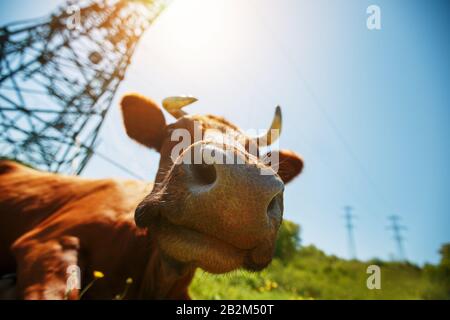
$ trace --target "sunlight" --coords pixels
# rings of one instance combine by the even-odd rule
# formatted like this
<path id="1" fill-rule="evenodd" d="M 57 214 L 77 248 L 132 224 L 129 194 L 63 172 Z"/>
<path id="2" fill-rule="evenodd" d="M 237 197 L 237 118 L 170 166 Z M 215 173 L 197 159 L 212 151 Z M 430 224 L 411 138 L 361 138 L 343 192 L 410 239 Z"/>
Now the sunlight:
<path id="1" fill-rule="evenodd" d="M 193 0 L 191 1 L 173 1 L 161 17 L 160 25 L 164 26 L 163 41 L 160 42 L 166 49 L 167 54 L 166 59 L 177 62 L 177 64 L 184 65 L 187 63 L 199 66 L 213 65 L 214 63 L 229 62 L 238 57 L 243 46 L 242 39 L 239 35 L 245 27 L 238 23 L 247 20 L 241 16 L 245 14 L 242 5 L 237 6 L 238 2 L 222 0 L 217 1 L 199 0 Z"/>

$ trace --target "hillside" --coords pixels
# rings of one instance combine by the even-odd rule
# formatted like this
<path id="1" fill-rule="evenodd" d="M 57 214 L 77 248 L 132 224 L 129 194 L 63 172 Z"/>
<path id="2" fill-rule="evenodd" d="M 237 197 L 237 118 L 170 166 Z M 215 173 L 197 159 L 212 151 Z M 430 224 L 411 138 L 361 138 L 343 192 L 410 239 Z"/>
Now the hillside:
<path id="1" fill-rule="evenodd" d="M 291 222 L 285 222 L 281 230 L 276 253 L 276 257 L 268 268 L 259 273 L 240 271 L 224 275 L 212 275 L 199 270 L 190 288 L 193 299 L 450 299 L 450 245 L 445 245 L 441 250 L 442 260 L 438 266 L 428 265 L 421 268 L 410 263 L 392 262 L 386 262 L 379 260 L 368 261 L 346 260 L 327 255 L 313 246 L 299 247 L 299 227 Z M 374 264 L 381 267 L 381 290 L 369 290 L 366 285 L 366 281 L 369 276 L 366 272 L 367 266 Z"/>

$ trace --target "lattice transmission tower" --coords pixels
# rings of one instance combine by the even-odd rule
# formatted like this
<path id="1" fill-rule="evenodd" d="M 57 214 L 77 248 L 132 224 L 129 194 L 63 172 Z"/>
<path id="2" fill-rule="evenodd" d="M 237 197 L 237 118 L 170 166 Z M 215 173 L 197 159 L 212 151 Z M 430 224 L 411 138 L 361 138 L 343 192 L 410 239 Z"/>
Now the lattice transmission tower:
<path id="1" fill-rule="evenodd" d="M 93 152 L 98 134 L 119 84 L 124 78 L 125 73 L 137 44 L 143 33 L 167 5 L 169 1 L 157 0 L 86 0 L 82 1 L 69 1 L 47 17 L 43 18 L 11 23 L 0 28 L 0 156 L 15 159 L 47 171 L 77 174 L 81 172 L 89 160 Z"/>

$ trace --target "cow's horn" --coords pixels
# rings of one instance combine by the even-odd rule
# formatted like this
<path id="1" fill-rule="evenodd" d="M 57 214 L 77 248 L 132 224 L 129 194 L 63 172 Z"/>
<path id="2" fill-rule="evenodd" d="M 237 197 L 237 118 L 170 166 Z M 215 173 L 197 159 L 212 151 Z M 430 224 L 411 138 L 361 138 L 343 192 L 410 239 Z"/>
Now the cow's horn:
<path id="1" fill-rule="evenodd" d="M 173 96 L 171 97 L 165 98 L 162 102 L 163 107 L 167 111 L 177 119 L 187 114 L 183 111 L 182 108 L 197 101 L 198 99 L 194 97 L 190 96 Z"/>
<path id="2" fill-rule="evenodd" d="M 253 138 L 251 142 L 257 143 L 258 146 L 261 147 L 269 146 L 270 145 L 278 139 L 281 133 L 282 123 L 282 115 L 280 106 L 277 106 L 275 112 L 273 120 L 271 125 L 268 131 L 264 134 L 258 137 Z M 272 132 L 273 128 L 275 130 Z"/>

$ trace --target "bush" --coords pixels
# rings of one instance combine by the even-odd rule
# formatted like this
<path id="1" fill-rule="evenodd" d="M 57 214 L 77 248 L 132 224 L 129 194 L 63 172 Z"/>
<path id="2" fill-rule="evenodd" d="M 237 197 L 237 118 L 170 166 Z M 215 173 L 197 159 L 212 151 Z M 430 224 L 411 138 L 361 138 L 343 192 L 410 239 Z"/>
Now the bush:
<path id="1" fill-rule="evenodd" d="M 449 299 L 449 276 L 450 244 L 444 245 L 441 250 L 442 257 L 440 265 L 427 265 L 422 268 L 409 263 L 382 261 L 376 258 L 366 262 L 355 260 L 346 260 L 333 256 L 328 255 L 314 246 L 300 247 L 299 226 L 286 220 L 280 230 L 274 259 L 269 267 L 258 273 L 239 271 L 224 275 L 212 275 L 199 270 L 196 275 L 190 287 L 190 293 L 194 299 Z M 381 283 L 381 290 L 369 290 L 366 285 L 367 276 L 366 269 L 371 264 L 380 265 L 382 274 Z"/>
<path id="2" fill-rule="evenodd" d="M 274 256 L 284 261 L 288 261 L 290 258 L 295 256 L 299 249 L 300 245 L 300 226 L 288 220 L 284 220 L 279 230 L 276 245 L 275 252 Z"/>

